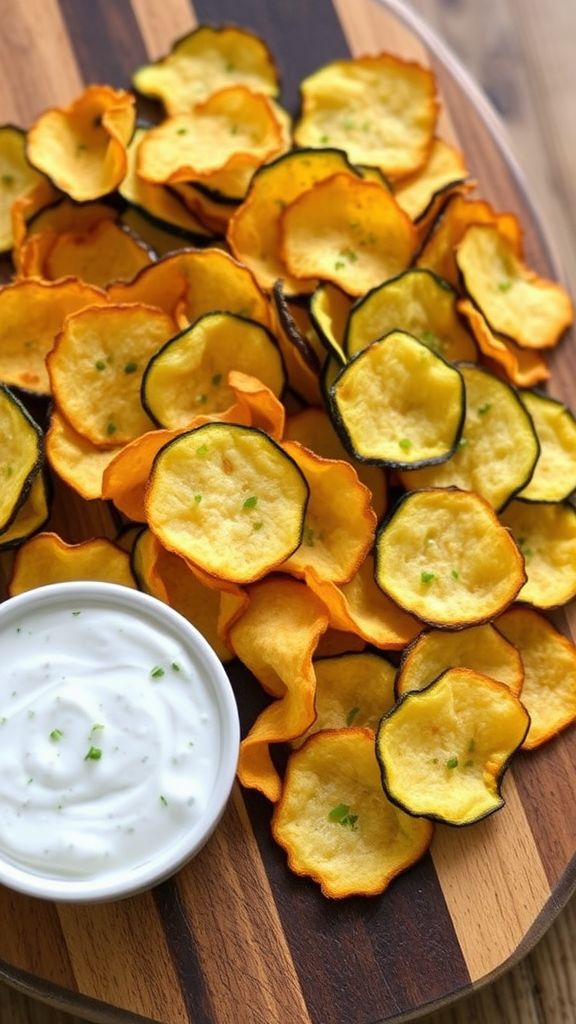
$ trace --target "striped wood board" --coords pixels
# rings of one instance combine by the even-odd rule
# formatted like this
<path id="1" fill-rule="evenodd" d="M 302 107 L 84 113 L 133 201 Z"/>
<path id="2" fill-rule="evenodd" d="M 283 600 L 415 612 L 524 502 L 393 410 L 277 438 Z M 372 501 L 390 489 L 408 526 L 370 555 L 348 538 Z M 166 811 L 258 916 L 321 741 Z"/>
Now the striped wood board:
<path id="1" fill-rule="evenodd" d="M 54 906 L 0 890 L 0 975 L 22 989 L 95 1021 L 158 1021 L 173 1024 L 365 1024 L 406 1019 L 464 993 L 494 975 L 531 946 L 566 900 L 574 885 L 576 838 L 573 768 L 576 752 L 576 731 L 570 731 L 540 751 L 518 758 L 505 783 L 506 809 L 467 831 L 439 827 L 430 855 L 377 899 L 328 903 L 313 884 L 288 874 L 284 856 L 269 837 L 270 808 L 257 794 L 235 792 L 221 826 L 201 855 L 175 878 L 149 894 L 122 903 L 92 907 Z M 198 21 L 234 21 L 256 30 L 267 40 L 282 66 L 285 104 L 295 109 L 298 81 L 323 62 L 343 56 L 387 49 L 434 66 L 446 105 L 441 128 L 445 137 L 459 139 L 480 182 L 480 191 L 502 209 L 519 211 L 525 226 L 528 260 L 546 274 L 558 273 L 526 193 L 477 95 L 441 47 L 422 30 L 399 19 L 398 0 L 290 0 L 198 0 L 194 8 L 185 0 L 28 0 L 4 5 L 0 49 L 0 120 L 26 125 L 44 107 L 68 101 L 88 82 L 103 81 L 125 87 L 135 66 L 157 56 Z M 57 486 L 52 524 L 70 542 L 101 532 L 114 536 L 117 527 L 109 508 L 81 505 L 67 489 Z M 554 358 L 553 392 L 567 401 L 575 359 L 567 340 Z M 261 699 L 253 682 L 238 670 L 235 674 L 245 726 L 252 721 Z"/>

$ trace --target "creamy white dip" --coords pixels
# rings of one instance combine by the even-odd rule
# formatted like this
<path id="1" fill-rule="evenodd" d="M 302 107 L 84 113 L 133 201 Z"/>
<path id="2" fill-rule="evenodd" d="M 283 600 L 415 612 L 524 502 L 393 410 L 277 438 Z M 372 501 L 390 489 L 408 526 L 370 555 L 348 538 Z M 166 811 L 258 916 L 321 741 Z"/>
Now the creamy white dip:
<path id="1" fill-rule="evenodd" d="M 153 615 L 138 617 L 131 612 L 92 602 L 67 607 L 56 601 L 53 606 L 24 608 L 20 617 L 1 623 L 0 641 L 0 857 L 18 867 L 52 879 L 100 879 L 123 869 L 142 866 L 172 845 L 179 843 L 200 819 L 213 792 L 221 756 L 218 706 L 201 659 L 163 624 L 156 625 Z"/>

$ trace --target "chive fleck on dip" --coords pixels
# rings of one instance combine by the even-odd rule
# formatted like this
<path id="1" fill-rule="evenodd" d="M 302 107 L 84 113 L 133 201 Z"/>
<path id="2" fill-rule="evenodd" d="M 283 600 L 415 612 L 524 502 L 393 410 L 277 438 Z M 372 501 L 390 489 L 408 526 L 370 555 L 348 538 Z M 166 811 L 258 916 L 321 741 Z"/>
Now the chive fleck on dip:
<path id="1" fill-rule="evenodd" d="M 222 813 L 233 782 L 239 743 L 237 712 L 228 679 L 210 647 L 190 624 L 167 606 L 146 595 L 111 584 L 73 583 L 40 588 L 0 605 L 0 658 L 4 668 L 0 684 L 0 881 L 31 894 L 58 899 L 110 899 L 139 890 L 174 871 L 205 842 Z"/>

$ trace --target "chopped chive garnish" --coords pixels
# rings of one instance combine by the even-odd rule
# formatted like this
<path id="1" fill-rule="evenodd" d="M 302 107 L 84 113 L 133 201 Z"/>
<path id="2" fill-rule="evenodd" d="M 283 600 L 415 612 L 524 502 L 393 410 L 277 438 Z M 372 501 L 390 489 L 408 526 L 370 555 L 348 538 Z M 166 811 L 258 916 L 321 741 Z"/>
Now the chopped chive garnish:
<path id="1" fill-rule="evenodd" d="M 156 666 L 151 670 L 150 674 L 152 678 L 161 678 L 165 673 L 164 669 L 160 666 Z"/>
<path id="2" fill-rule="evenodd" d="M 108 422 L 106 428 L 106 434 L 109 436 L 113 435 L 117 430 L 117 426 L 112 422 Z"/>
<path id="3" fill-rule="evenodd" d="M 167 806 L 168 804 L 168 802 L 164 795 L 161 794 L 159 798 L 161 803 L 163 806 Z"/>
<path id="4" fill-rule="evenodd" d="M 512 285 L 512 280 L 508 280 L 504 281 L 499 281 L 498 286 L 499 291 L 503 292 L 503 293 L 507 292 L 511 289 Z"/>
<path id="5" fill-rule="evenodd" d="M 436 336 L 432 331 L 428 330 L 424 330 L 421 334 L 421 340 L 427 344 L 432 345 L 436 344 L 437 340 Z"/>
<path id="6" fill-rule="evenodd" d="M 176 134 L 181 136 L 187 134 L 188 129 L 184 127 L 181 127 L 177 129 Z"/>
<path id="7" fill-rule="evenodd" d="M 258 500 L 258 496 L 249 496 L 244 502 L 242 506 L 244 510 L 249 510 L 253 509 L 257 506 Z"/>
<path id="8" fill-rule="evenodd" d="M 124 367 L 124 374 L 131 374 L 137 371 L 138 367 L 137 363 L 133 361 L 129 361 Z"/>
<path id="9" fill-rule="evenodd" d="M 334 269 L 336 270 L 340 270 L 345 268 L 345 263 L 341 260 L 336 260 L 334 264 Z"/>
<path id="10" fill-rule="evenodd" d="M 16 632 L 17 634 L 21 633 L 22 629 L 21 625 L 16 628 Z"/>
<path id="11" fill-rule="evenodd" d="M 348 247 L 340 250 L 340 255 L 352 263 L 356 262 L 358 259 L 358 255 L 355 251 Z"/>
<path id="12" fill-rule="evenodd" d="M 29 777 L 27 780 L 27 785 L 31 785 L 34 781 L 34 779 L 33 777 Z"/>
<path id="13" fill-rule="evenodd" d="M 329 141 L 329 136 L 326 134 L 322 134 L 319 138 L 320 145 L 321 144 L 327 144 Z"/>
<path id="14" fill-rule="evenodd" d="M 104 729 L 104 725 L 100 723 L 94 723 L 91 728 L 90 730 L 89 737 L 90 737 L 96 732 L 101 731 Z"/>
<path id="15" fill-rule="evenodd" d="M 354 122 L 352 118 L 345 118 L 342 123 L 342 126 L 345 131 L 352 130 L 354 129 Z"/>
<path id="16" fill-rule="evenodd" d="M 235 70 L 235 66 L 233 62 L 231 61 L 227 61 L 225 67 L 226 72 L 231 72 Z"/>
<path id="17" fill-rule="evenodd" d="M 100 359 L 95 362 L 94 366 L 97 371 L 101 371 L 105 370 L 107 363 L 103 360 Z"/>
<path id="18" fill-rule="evenodd" d="M 428 571 L 422 571 L 420 576 L 421 582 L 426 584 L 432 582 L 436 578 L 436 574 Z"/>
<path id="19" fill-rule="evenodd" d="M 202 444 L 196 451 L 196 454 L 201 457 L 205 457 L 208 453 L 208 448 L 206 444 Z"/>
<path id="20" fill-rule="evenodd" d="M 343 804 L 337 804 L 328 814 L 328 820 L 339 824 L 345 827 L 349 827 L 353 830 L 357 829 L 358 814 L 350 814 L 351 809 L 349 805 Z"/>
<path id="21" fill-rule="evenodd" d="M 90 746 L 88 751 L 84 758 L 84 761 L 93 760 L 100 760 L 102 756 L 102 751 L 100 747 Z"/>
<path id="22" fill-rule="evenodd" d="M 438 763 L 438 758 L 433 758 L 432 760 L 432 764 L 437 765 Z"/>
<path id="23" fill-rule="evenodd" d="M 59 742 L 63 735 L 63 733 L 60 729 L 56 728 L 50 732 L 49 737 L 53 742 Z"/>
<path id="24" fill-rule="evenodd" d="M 27 717 L 30 721 L 31 720 L 35 718 L 35 713 L 34 711 L 30 709 L 27 713 Z"/>
<path id="25" fill-rule="evenodd" d="M 351 708 L 346 717 L 346 722 L 347 726 L 351 726 L 354 719 L 358 713 L 360 709 L 357 705 L 356 707 Z"/>
<path id="26" fill-rule="evenodd" d="M 446 762 L 446 767 L 450 769 L 454 769 L 458 767 L 459 762 L 457 756 L 451 756 Z"/>
<path id="27" fill-rule="evenodd" d="M 482 404 L 478 407 L 477 411 L 479 415 L 483 415 L 488 412 L 491 408 L 493 403 L 489 403 L 487 402 Z"/>
<path id="28" fill-rule="evenodd" d="M 458 570 L 454 569 L 452 569 L 451 572 L 451 578 L 455 580 L 459 578 L 459 574 Z"/>
<path id="29" fill-rule="evenodd" d="M 408 438 L 401 438 L 398 442 L 399 447 L 404 451 L 408 452 L 412 446 L 412 441 Z"/>
<path id="30" fill-rule="evenodd" d="M 180 672 L 180 667 L 178 663 L 176 662 L 172 662 L 171 665 L 171 669 L 175 672 Z"/>
<path id="31" fill-rule="evenodd" d="M 218 373 L 213 375 L 211 382 L 214 387 L 216 387 L 221 383 L 222 379 L 222 373 Z"/>
<path id="32" fill-rule="evenodd" d="M 202 495 L 200 494 L 195 494 L 194 497 L 194 501 L 198 506 L 202 500 Z"/>
<path id="33" fill-rule="evenodd" d="M 5 724 L 7 720 L 6 716 L 2 716 L 0 719 L 0 726 Z"/>
<path id="34" fill-rule="evenodd" d="M 253 529 L 254 531 L 258 531 L 262 529 L 264 524 L 261 520 L 260 522 L 257 522 L 253 523 Z"/>
<path id="35" fill-rule="evenodd" d="M 76 617 L 80 615 L 81 613 L 81 611 L 79 610 L 74 610 L 76 611 L 72 611 L 72 615 Z"/>

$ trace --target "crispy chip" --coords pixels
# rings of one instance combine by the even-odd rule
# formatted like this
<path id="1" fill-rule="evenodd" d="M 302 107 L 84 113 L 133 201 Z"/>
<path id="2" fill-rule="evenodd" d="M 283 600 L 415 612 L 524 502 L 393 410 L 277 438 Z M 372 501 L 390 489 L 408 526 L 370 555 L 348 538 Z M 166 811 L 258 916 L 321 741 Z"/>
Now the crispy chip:
<path id="1" fill-rule="evenodd" d="M 193 325 L 174 337 L 150 360 L 142 381 L 142 400 L 147 411 L 160 426 L 170 429 L 188 426 L 197 414 L 209 415 L 222 412 L 236 404 L 236 395 L 228 383 L 228 373 L 235 370 L 259 379 L 277 396 L 281 394 L 285 382 L 281 357 L 272 335 L 259 323 L 236 315 L 218 312 L 206 314 L 195 321 Z"/>
<path id="2" fill-rule="evenodd" d="M 87 233 L 66 233 L 59 236 L 47 255 L 44 276 L 49 280 L 56 280 L 74 275 L 86 283 L 103 288 L 116 281 L 129 281 L 143 268 L 152 262 L 148 247 L 134 237 L 130 231 L 109 220 L 103 220 Z"/>
<path id="3" fill-rule="evenodd" d="M 283 570 L 303 578 L 311 567 L 320 579 L 340 584 L 348 582 L 359 569 L 373 543 L 376 524 L 376 516 L 371 506 L 371 496 L 369 490 L 361 484 L 352 466 L 347 462 L 325 459 L 293 441 L 284 441 L 283 448 L 301 469 L 309 485 L 310 497 L 305 516 L 302 541 L 298 549 L 282 566 Z"/>
<path id="4" fill-rule="evenodd" d="M 20 272 L 21 263 L 20 258 L 20 249 L 26 236 L 27 223 L 43 209 L 57 199 L 58 193 L 47 179 L 42 177 L 30 191 L 23 194 L 13 201 L 11 208 L 11 226 L 13 242 L 12 258 L 16 271 Z"/>
<path id="5" fill-rule="evenodd" d="M 518 258 L 511 243 L 495 227 L 488 225 L 470 225 L 458 247 L 456 261 L 462 274 L 467 291 L 481 311 L 492 329 L 505 335 L 524 348 L 542 348 L 555 346 L 573 319 L 573 308 L 569 295 L 560 285 L 540 277 Z"/>
<path id="6" fill-rule="evenodd" d="M 457 305 L 458 311 L 466 317 L 482 353 L 489 358 L 490 365 L 495 364 L 494 370 L 502 368 L 510 381 L 521 387 L 531 387 L 550 378 L 550 372 L 542 356 L 534 350 L 520 348 L 508 339 L 491 331 L 481 312 L 468 300 L 462 300 Z"/>
<path id="7" fill-rule="evenodd" d="M 467 668 L 503 683 L 518 697 L 521 691 L 524 677 L 524 671 L 521 657 L 515 647 L 503 637 L 493 625 L 487 624 L 453 632 L 436 630 L 424 631 L 403 653 L 400 669 L 396 682 L 397 695 L 413 690 L 423 689 L 449 668 Z"/>
<path id="8" fill-rule="evenodd" d="M 367 645 L 365 641 L 360 637 L 355 634 L 330 628 L 322 636 L 316 650 L 316 658 L 329 658 L 348 653 L 355 653 L 364 651 Z"/>
<path id="9" fill-rule="evenodd" d="M 289 276 L 281 255 L 280 218 L 285 207 L 316 184 L 338 173 L 344 173 L 358 178 L 358 172 L 347 160 L 345 154 L 337 150 L 309 150 L 291 152 L 281 156 L 255 173 L 247 197 L 230 221 L 227 238 L 234 255 L 252 270 L 260 286 L 269 290 L 280 277 L 286 294 L 297 294 L 315 289 L 315 281 L 295 280 Z"/>
<path id="10" fill-rule="evenodd" d="M 280 779 L 270 757 L 269 744 L 294 739 L 303 733 L 314 720 L 315 675 L 312 660 L 319 638 L 328 626 L 328 618 L 322 604 L 304 584 L 279 577 L 272 577 L 248 589 L 250 604 L 230 628 L 230 643 L 235 653 L 259 681 L 266 691 L 279 698 L 261 713 L 241 745 L 238 774 L 243 786 L 257 789 L 273 802 L 279 798 L 281 787 Z"/>
<path id="11" fill-rule="evenodd" d="M 132 588 L 136 587 L 130 568 L 130 560 L 128 554 L 108 539 L 101 537 L 92 539 L 79 544 L 69 545 L 54 533 L 42 533 L 23 544 L 17 553 L 9 586 L 9 595 L 13 596 L 38 587 L 60 582 L 90 580 L 115 583 Z"/>
<path id="12" fill-rule="evenodd" d="M 279 88 L 277 71 L 268 47 L 259 37 L 247 30 L 225 25 L 220 27 L 202 25 L 176 42 L 167 56 L 156 62 L 139 68 L 133 76 L 133 84 L 139 92 L 162 100 L 169 115 L 189 110 L 215 92 L 232 84 L 241 84 L 255 91 L 275 96 Z"/>
<path id="13" fill-rule="evenodd" d="M 52 389 L 60 411 L 75 431 L 95 445 L 113 447 L 129 442 L 150 428 L 152 424 L 140 402 L 140 388 L 143 374 L 149 360 L 174 332 L 174 324 L 170 317 L 158 309 L 141 304 L 87 308 L 68 317 L 47 362 Z"/>
<path id="14" fill-rule="evenodd" d="M 347 174 L 337 174 L 318 182 L 287 204 L 280 218 L 280 253 L 289 273 L 298 281 L 318 277 L 334 283 L 350 295 L 362 295 L 369 289 L 406 269 L 412 257 L 416 242 L 413 225 L 387 189 L 373 182 L 354 178 Z"/>
<path id="15" fill-rule="evenodd" d="M 28 539 L 45 526 L 50 514 L 50 500 L 49 485 L 43 472 L 39 472 L 34 476 L 28 496 L 19 509 L 10 526 L 0 533 L 0 551 L 13 547 Z"/>
<path id="16" fill-rule="evenodd" d="M 336 899 L 354 895 L 372 896 L 384 891 L 394 878 L 422 857 L 430 845 L 434 828 L 429 822 L 408 816 L 388 800 L 382 790 L 371 730 L 354 729 L 319 732 L 300 750 L 292 754 L 288 763 L 282 795 L 274 814 L 272 825 L 273 837 L 287 851 L 289 868 L 297 874 L 310 876 L 320 884 L 324 895 Z"/>
<path id="17" fill-rule="evenodd" d="M 6 387 L 0 384 L 0 480 L 2 485 L 0 489 L 0 535 L 9 528 L 21 507 L 27 499 L 34 478 L 41 469 L 43 456 L 42 432 L 21 403 Z"/>
<path id="18" fill-rule="evenodd" d="M 522 558 L 508 531 L 500 525 L 492 508 L 484 499 L 472 492 L 438 488 L 414 492 L 403 497 L 379 531 L 376 548 L 376 580 L 379 587 L 403 608 L 431 624 L 446 628 L 459 628 L 486 622 L 505 609 L 516 596 L 526 580 Z"/>
<path id="19" fill-rule="evenodd" d="M 457 450 L 448 461 L 440 465 L 403 473 L 401 479 L 406 489 L 411 490 L 433 487 L 455 486 L 464 490 L 472 490 L 484 497 L 495 509 L 501 509 L 509 500 L 531 477 L 539 456 L 539 446 L 532 422 L 516 392 L 506 383 L 479 366 L 459 366 L 465 384 L 466 394 L 466 413 L 461 437 Z"/>
<path id="20" fill-rule="evenodd" d="M 501 521 L 511 532 L 524 559 L 527 579 L 517 598 L 538 608 L 549 609 L 562 605 L 576 596 L 576 509 L 569 503 L 550 504 L 546 502 L 529 502 L 516 500 L 509 503 L 500 516 Z"/>
<path id="21" fill-rule="evenodd" d="M 530 716 L 530 728 L 523 744 L 524 749 L 533 749 L 548 741 L 576 720 L 576 649 L 569 639 L 562 635 L 542 616 L 527 608 L 513 607 L 497 620 L 497 626 L 508 640 L 516 646 L 522 658 L 525 673 L 522 700 Z"/>
<path id="22" fill-rule="evenodd" d="M 97 198 L 110 192 L 119 185 L 125 175 L 127 166 L 126 147 L 133 133 L 135 121 L 135 99 L 130 93 L 107 86 L 89 85 L 73 103 L 66 107 L 47 110 L 31 125 L 27 140 L 27 155 L 32 165 L 45 173 L 56 186 L 79 202 Z"/>
<path id="23" fill-rule="evenodd" d="M 105 305 L 108 301 L 104 292 L 73 278 L 53 283 L 34 280 L 17 281 L 0 289 L 0 380 L 6 383 L 36 394 L 50 394 L 50 384 L 45 364 L 46 357 L 51 350 L 67 316 L 87 306 Z"/>
<path id="24" fill-rule="evenodd" d="M 147 246 L 150 251 L 158 257 L 162 257 L 190 247 L 191 234 L 175 233 L 169 226 L 163 227 L 159 221 L 153 219 L 134 206 L 128 206 L 121 216 L 121 222 L 126 227 Z"/>
<path id="25" fill-rule="evenodd" d="M 512 755 L 524 741 L 531 720 L 519 700 L 506 686 L 467 668 L 451 668 L 425 689 L 407 692 L 392 711 L 385 715 L 378 731 L 376 748 L 386 792 L 393 801 L 410 813 L 457 825 L 471 824 L 499 809 L 504 803 L 500 790 L 501 781 Z"/>
<path id="26" fill-rule="evenodd" d="M 520 393 L 520 399 L 531 417 L 540 444 L 540 454 L 533 474 L 527 486 L 519 493 L 518 497 L 528 501 L 561 501 L 568 497 L 576 487 L 576 421 L 570 409 L 562 403 L 547 396 L 532 392 L 526 391 Z"/>
<path id="27" fill-rule="evenodd" d="M 308 487 L 301 471 L 290 457 L 268 436 L 255 429 L 219 423 L 206 425 L 186 433 L 168 444 L 155 458 L 146 497 L 147 523 L 168 550 L 175 551 L 214 576 L 240 583 L 256 580 L 288 558 L 300 544 L 308 497 Z"/>
<path id="28" fill-rule="evenodd" d="M 25 146 L 26 136 L 22 130 L 11 125 L 1 125 L 0 130 L 0 253 L 9 250 L 14 242 L 12 215 L 12 206 L 16 201 L 24 199 L 33 194 L 35 189 L 42 185 L 43 179 L 29 163 L 26 157 Z"/>
<path id="29" fill-rule="evenodd" d="M 248 407 L 250 414 L 250 422 L 245 425 L 251 425 L 265 431 L 275 440 L 280 441 L 284 435 L 285 423 L 285 411 L 281 401 L 277 398 L 273 391 L 258 379 L 239 371 L 233 370 L 228 373 L 228 384 L 236 395 L 237 400 Z M 241 423 L 240 419 L 236 418 L 234 422 Z"/>
<path id="30" fill-rule="evenodd" d="M 117 221 L 118 211 L 105 203 L 95 202 L 80 204 L 68 199 L 60 199 L 42 207 L 29 221 L 26 233 L 22 236 L 18 251 L 15 255 L 20 277 L 37 277 L 44 278 L 46 274 L 46 261 L 60 235 L 70 233 L 87 233 L 104 220 Z"/>
<path id="31" fill-rule="evenodd" d="M 416 173 L 399 181 L 394 190 L 397 202 L 413 221 L 427 220 L 431 208 L 438 197 L 443 196 L 445 200 L 453 189 L 468 177 L 468 171 L 463 154 L 445 141 L 439 138 L 435 138 L 427 161 Z"/>
<path id="32" fill-rule="evenodd" d="M 333 353 L 343 365 L 347 360 L 344 350 L 344 340 L 346 327 L 351 307 L 351 299 L 337 287 L 329 282 L 325 282 L 318 287 L 313 294 L 310 301 L 310 316 L 318 335 L 329 353 Z"/>
<path id="33" fill-rule="evenodd" d="M 102 498 L 102 484 L 104 471 L 123 448 L 98 448 L 74 431 L 67 422 L 57 411 L 53 411 L 45 441 L 47 460 L 54 472 L 75 491 L 88 501 Z"/>
<path id="34" fill-rule="evenodd" d="M 428 159 L 433 142 L 438 106 L 433 72 L 416 64 L 388 54 L 331 62 L 301 82 L 302 114 L 295 128 L 295 142 L 301 146 L 335 146 L 345 151 L 352 163 L 376 165 L 388 176 L 395 178 L 415 172 Z"/>
<path id="35" fill-rule="evenodd" d="M 395 701 L 394 682 L 396 671 L 393 665 L 382 656 L 371 652 L 359 653 L 346 653 L 339 656 L 316 658 L 313 663 L 316 674 L 316 694 L 315 699 L 316 717 L 313 724 L 302 737 L 294 741 L 293 746 L 300 746 L 309 736 L 322 730 L 355 727 L 368 728 L 375 731 L 382 715 L 391 709 Z"/>

